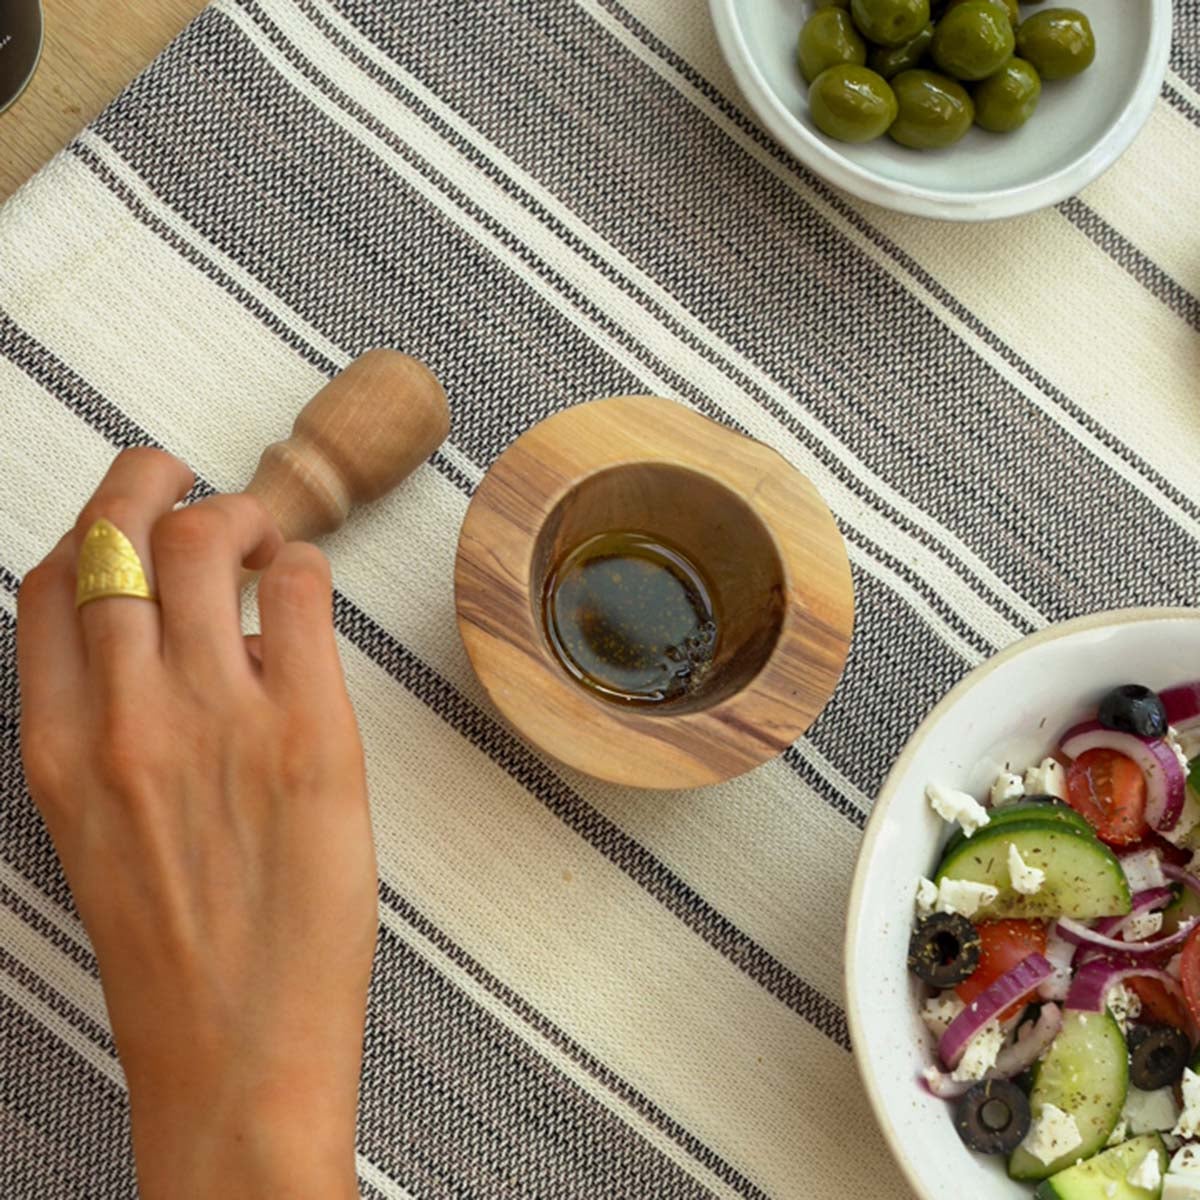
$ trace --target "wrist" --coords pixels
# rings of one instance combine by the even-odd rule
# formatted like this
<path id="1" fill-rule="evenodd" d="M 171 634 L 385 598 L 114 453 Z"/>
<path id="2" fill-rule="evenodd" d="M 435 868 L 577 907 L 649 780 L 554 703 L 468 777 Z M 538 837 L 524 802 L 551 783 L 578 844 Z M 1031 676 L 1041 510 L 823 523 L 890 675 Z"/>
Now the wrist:
<path id="1" fill-rule="evenodd" d="M 328 1093 L 290 1085 L 267 1088 L 258 1087 L 234 1096 L 178 1089 L 188 1099 L 179 1106 L 131 1102 L 133 1140 L 141 1200 L 260 1200 L 264 1196 L 286 1200 L 359 1200 L 355 1161 L 355 1104 L 333 1103 Z"/>

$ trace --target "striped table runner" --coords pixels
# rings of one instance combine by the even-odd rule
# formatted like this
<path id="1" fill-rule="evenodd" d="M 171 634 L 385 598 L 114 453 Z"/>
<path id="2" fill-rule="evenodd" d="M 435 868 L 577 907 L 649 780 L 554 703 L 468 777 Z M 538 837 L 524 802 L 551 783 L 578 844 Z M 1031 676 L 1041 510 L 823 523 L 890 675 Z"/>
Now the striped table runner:
<path id="1" fill-rule="evenodd" d="M 18 766 L 13 612 L 17 582 L 70 521 L 118 447 L 155 441 L 186 459 L 210 488 L 237 489 L 307 397 L 364 348 L 390 344 L 425 358 L 445 383 L 455 411 L 451 442 L 402 489 L 330 539 L 343 658 L 366 741 L 381 872 L 381 930 L 368 1024 L 358 1140 L 363 1195 L 396 1199 L 536 1197 L 554 1200 L 908 1197 L 861 1097 L 842 1006 L 840 947 L 850 874 L 872 798 L 897 751 L 930 705 L 986 655 L 1051 621 L 1116 605 L 1194 603 L 1200 574 L 1200 0 L 1179 2 L 1172 68 L 1149 126 L 1118 166 L 1078 198 L 1025 220 L 949 228 L 852 203 L 783 155 L 747 115 L 718 53 L 702 0 L 220 0 L 0 214 L 0 1194 L 5 1200 L 134 1197 L 125 1100 L 93 959 Z M 732 785 L 690 794 L 644 795 L 599 785 L 542 759 L 496 719 L 468 667 L 454 627 L 451 578 L 456 532 L 481 473 L 516 435 L 549 412 L 598 395 L 646 391 L 674 396 L 773 445 L 815 481 L 844 530 L 858 588 L 856 640 L 841 688 L 813 729 L 780 759 Z"/>

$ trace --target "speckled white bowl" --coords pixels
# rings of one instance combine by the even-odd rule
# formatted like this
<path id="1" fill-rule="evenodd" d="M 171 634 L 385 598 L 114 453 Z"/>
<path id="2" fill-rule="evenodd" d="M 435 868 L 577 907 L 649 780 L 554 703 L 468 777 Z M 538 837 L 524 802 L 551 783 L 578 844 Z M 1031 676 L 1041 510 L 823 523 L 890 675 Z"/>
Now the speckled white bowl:
<path id="1" fill-rule="evenodd" d="M 1063 0 L 1087 13 L 1096 34 L 1097 56 L 1091 68 L 1076 79 L 1046 83 L 1036 114 L 1020 131 L 996 136 L 974 127 L 958 145 L 939 152 L 915 152 L 898 146 L 885 137 L 863 145 L 840 144 L 820 133 L 810 120 L 806 86 L 794 63 L 798 32 L 812 10 L 809 0 L 709 0 L 716 32 L 725 57 L 745 97 L 767 130 L 793 155 L 828 181 L 867 201 L 916 215 L 964 221 L 1009 217 L 1052 205 L 1078 192 L 1115 162 L 1147 120 L 1162 86 L 1168 59 L 1172 26 L 1170 0 Z"/>
<path id="2" fill-rule="evenodd" d="M 1003 1159 L 988 1159 L 965 1150 L 952 1126 L 948 1106 L 919 1088 L 918 1075 L 932 1059 L 933 1042 L 917 1015 L 918 986 L 905 966 L 916 879 L 931 872 L 948 831 L 924 799 L 924 787 L 932 778 L 982 798 L 1004 763 L 1031 764 L 1048 752 L 1066 727 L 1095 708 L 1100 696 L 1115 683 L 1136 681 L 1159 689 L 1200 675 L 1200 609 L 1135 609 L 1100 614 L 1051 627 L 1017 643 L 974 670 L 939 703 L 908 742 L 879 795 L 866 830 L 851 893 L 845 950 L 847 1011 L 857 1064 L 885 1138 L 914 1191 L 925 1200 L 1029 1200 L 1033 1188 L 1007 1179 Z"/>

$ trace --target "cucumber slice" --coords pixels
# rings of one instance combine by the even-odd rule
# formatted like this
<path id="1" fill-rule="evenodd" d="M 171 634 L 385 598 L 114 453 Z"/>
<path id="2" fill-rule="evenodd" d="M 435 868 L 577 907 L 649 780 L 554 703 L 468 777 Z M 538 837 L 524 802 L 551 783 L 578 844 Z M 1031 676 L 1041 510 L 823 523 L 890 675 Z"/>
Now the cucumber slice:
<path id="1" fill-rule="evenodd" d="M 1115 855 L 1094 837 L 1082 835 L 1069 824 L 1041 819 L 1032 821 L 1014 821 L 986 827 L 944 855 L 933 878 L 936 884 L 944 878 L 990 884 L 1000 891 L 996 901 L 977 912 L 976 919 L 1069 917 L 1083 919 L 1128 914 L 1132 904 L 1126 877 Z M 1008 864 L 1009 845 L 1015 845 L 1025 864 L 1044 870 L 1046 875 L 1042 888 L 1033 895 L 1022 895 L 1011 888 Z"/>
<path id="2" fill-rule="evenodd" d="M 1094 831 L 1085 818 L 1064 803 L 1054 800 L 1019 799 L 989 810 L 989 824 L 984 828 L 993 829 L 1001 825 L 1016 821 L 1044 820 L 1060 822 L 1077 830 L 1082 834 L 1092 836 Z M 946 844 L 943 855 L 957 848 L 967 841 L 965 833 L 961 829 L 955 831 Z"/>
<path id="3" fill-rule="evenodd" d="M 1062 1028 L 1036 1070 L 1030 1097 L 1031 1112 L 1036 1118 L 1048 1103 L 1073 1116 L 1083 1140 L 1080 1146 L 1047 1165 L 1020 1146 L 1010 1156 L 1008 1170 L 1011 1177 L 1020 1180 L 1043 1180 L 1102 1150 L 1119 1118 L 1128 1090 L 1128 1057 L 1125 1038 L 1110 1012 L 1088 1013 L 1072 1010 L 1065 1012 Z"/>
<path id="4" fill-rule="evenodd" d="M 1200 897 L 1188 887 L 1178 887 L 1179 894 L 1174 901 L 1163 910 L 1163 921 L 1162 936 L 1167 936 L 1177 931 L 1183 922 L 1200 917 Z"/>
<path id="5" fill-rule="evenodd" d="M 1167 1155 L 1161 1138 L 1156 1134 L 1148 1134 L 1129 1140 L 1078 1165 L 1070 1167 L 1041 1183 L 1034 1193 L 1034 1200 L 1147 1200 L 1160 1194 L 1134 1187 L 1128 1183 L 1127 1176 L 1151 1153 L 1158 1153 L 1161 1172 L 1166 1173 Z"/>

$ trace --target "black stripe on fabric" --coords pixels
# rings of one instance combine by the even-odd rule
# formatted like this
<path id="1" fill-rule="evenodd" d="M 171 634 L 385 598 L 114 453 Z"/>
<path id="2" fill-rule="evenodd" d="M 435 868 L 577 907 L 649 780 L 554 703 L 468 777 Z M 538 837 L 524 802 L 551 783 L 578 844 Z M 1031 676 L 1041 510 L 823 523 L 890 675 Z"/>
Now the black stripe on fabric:
<path id="1" fill-rule="evenodd" d="M 306 78 L 423 175 L 544 280 L 548 281 L 598 328 L 603 330 L 705 415 L 750 437 L 749 431 L 714 400 L 668 366 L 507 229 L 449 181 L 383 124 L 308 62 L 252 0 L 239 0 L 270 40 Z M 853 529 L 853 539 L 870 554 L 904 579 L 951 628 L 983 655 L 998 649 L 959 615 L 920 573 L 885 551 L 862 532 Z M 763 397 L 777 420 L 828 465 L 850 490 L 877 508 L 882 503 L 808 430 L 798 416 Z M 941 555 L 978 590 L 987 588 L 944 550 Z M 889 509 L 886 515 L 897 525 L 910 526 L 909 522 Z M 939 546 L 927 535 L 921 539 L 937 550 Z M 1013 615 L 1022 627 L 1032 631 L 1033 626 Z M 759 390 L 745 380 L 745 387 L 761 396 Z M 231 23 L 237 36 L 245 36 Z M 703 354 L 712 361 L 711 350 Z M 1000 600 L 995 605 L 1008 609 Z"/>
<path id="2" fill-rule="evenodd" d="M 1172 6 L 1174 26 L 1170 57 L 1171 67 L 1192 87 L 1200 89 L 1200 4 L 1195 0 L 1175 0 Z"/>
<path id="3" fill-rule="evenodd" d="M 358 1129 L 360 1147 L 391 1176 L 417 1196 L 452 1197 L 545 1196 L 549 1200 L 593 1200 L 597 1197 L 652 1197 L 656 1200 L 713 1200 L 712 1192 L 464 992 L 385 925 L 378 940 L 364 1043 L 364 1076 L 387 1081 L 385 1086 L 362 1090 Z M 396 1093 L 406 1097 L 402 1107 L 394 1103 Z"/>
<path id="4" fill-rule="evenodd" d="M 848 1028 L 843 1008 L 793 972 L 732 923 L 636 841 L 566 785 L 522 743 L 339 592 L 334 593 L 334 620 L 338 632 L 518 781 L 571 828 L 628 875 L 693 932 L 787 1006 L 843 1048 L 850 1049 Z M 28 372 L 36 367 L 40 385 L 99 431 L 109 427 L 127 439 L 127 444 L 149 444 L 150 436 L 0 310 L 0 352 Z"/>
<path id="5" fill-rule="evenodd" d="M 100 1048 L 115 1062 L 117 1058 L 116 1048 L 110 1033 L 62 995 L 4 946 L 0 944 L 0 968 L 40 999 L 53 1011 L 80 1033 Z"/>
<path id="6" fill-rule="evenodd" d="M 11 595 L 16 596 L 19 590 L 20 580 L 13 572 L 6 567 L 0 566 L 0 586 Z"/>
<path id="7" fill-rule="evenodd" d="M 385 882 L 380 881 L 380 899 L 399 917 L 524 1021 L 658 1129 L 667 1135 L 724 1182 L 751 1200 L 766 1200 L 765 1194 L 718 1155 L 657 1106 L 646 1096 L 619 1076 L 480 964 Z"/>
<path id="8" fill-rule="evenodd" d="M 66 1044 L 16 1002 L 0 994 L 0 1092 L 0 1195 L 6 1200 L 138 1200 L 131 1144 L 126 1093 L 122 1088 Z"/>
<path id="9" fill-rule="evenodd" d="M 1200 126 L 1200 109 L 1169 83 L 1165 83 L 1162 94 L 1169 104 L 1192 122 Z"/>
<path id="10" fill-rule="evenodd" d="M 0 880 L 0 901 L 38 933 L 40 937 L 53 945 L 73 961 L 85 973 L 95 979 L 100 978 L 95 959 L 90 949 L 74 939 L 40 913 L 7 884 Z M 0 737 L 12 738 L 16 736 L 15 730 L 7 719 L 0 723 Z"/>
<path id="11" fill-rule="evenodd" d="M 1058 205 L 1059 210 L 1124 270 L 1196 330 L 1200 332 L 1200 300 L 1106 222 L 1078 197 L 1073 197 Z"/>
<path id="12" fill-rule="evenodd" d="M 327 39 L 364 73 L 401 101 L 478 169 L 592 267 L 611 282 L 703 360 L 711 364 L 823 463 L 848 489 L 932 552 L 1017 627 L 1029 633 L 1035 627 L 976 575 L 942 542 L 903 514 L 856 476 L 799 416 L 772 397 L 704 339 L 688 331 L 676 318 L 576 235 L 488 157 L 355 46 L 323 16 L 310 0 L 298 0 L 298 6 Z M 252 0 L 238 0 L 294 65 L 364 126 L 400 153 L 403 143 L 381 122 L 343 93 L 295 48 Z M 814 371 L 823 386 L 836 395 L 840 387 L 832 374 L 814 363 Z M 717 406 L 706 414 L 748 432 Z M 557 286 L 564 294 L 570 287 L 558 276 Z M 703 397 L 692 388 L 691 394 L 698 407 Z"/>
<path id="13" fill-rule="evenodd" d="M 1189 516 L 1200 519 L 1200 506 L 1095 420 L 1012 349 L 915 260 L 873 225 L 847 200 L 787 154 L 736 105 L 615 0 L 597 0 L 638 39 L 673 68 L 778 161 L 809 184 L 827 202 L 926 289 L 939 302 L 1042 393 Z"/>

